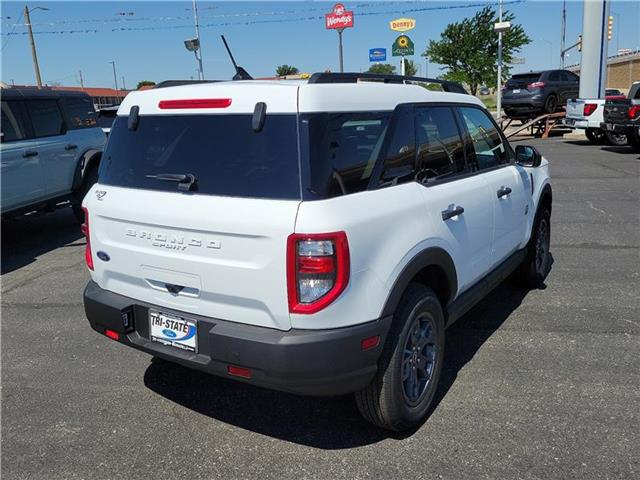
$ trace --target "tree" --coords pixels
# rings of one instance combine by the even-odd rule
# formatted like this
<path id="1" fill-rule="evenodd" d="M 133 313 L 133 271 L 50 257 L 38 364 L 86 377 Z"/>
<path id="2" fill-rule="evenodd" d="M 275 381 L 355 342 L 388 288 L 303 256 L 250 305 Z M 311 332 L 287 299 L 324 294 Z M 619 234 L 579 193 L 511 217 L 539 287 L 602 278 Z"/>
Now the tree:
<path id="1" fill-rule="evenodd" d="M 280 77 L 298 74 L 299 72 L 298 68 L 284 64 L 285 65 L 281 65 L 276 68 L 276 75 Z"/>
<path id="2" fill-rule="evenodd" d="M 140 89 L 143 86 L 152 86 L 156 85 L 156 83 L 152 81 L 147 80 L 143 80 L 143 81 L 138 82 L 136 89 Z"/>
<path id="3" fill-rule="evenodd" d="M 413 61 L 405 58 L 404 60 L 405 74 L 407 76 L 415 76 L 417 73 L 418 69 L 418 65 Z"/>
<path id="4" fill-rule="evenodd" d="M 369 68 L 368 73 L 387 74 L 394 74 L 396 69 L 396 67 L 390 64 L 388 64 L 376 63 Z"/>
<path id="5" fill-rule="evenodd" d="M 493 84 L 497 76 L 497 62 L 498 36 L 494 29 L 494 25 L 498 20 L 495 12 L 492 7 L 488 6 L 481 10 L 472 18 L 467 18 L 461 22 L 449 24 L 443 32 L 439 41 L 431 40 L 423 54 L 435 63 L 444 65 L 447 70 L 442 78 L 466 83 L 475 96 L 478 87 L 483 84 Z M 503 80 L 509 77 L 510 68 L 508 64 L 512 61 L 513 54 L 519 52 L 523 46 L 532 42 L 526 34 L 522 26 L 513 24 L 515 15 L 507 11 L 503 16 L 503 21 L 511 21 L 512 27 L 503 33 L 503 67 L 502 72 Z"/>

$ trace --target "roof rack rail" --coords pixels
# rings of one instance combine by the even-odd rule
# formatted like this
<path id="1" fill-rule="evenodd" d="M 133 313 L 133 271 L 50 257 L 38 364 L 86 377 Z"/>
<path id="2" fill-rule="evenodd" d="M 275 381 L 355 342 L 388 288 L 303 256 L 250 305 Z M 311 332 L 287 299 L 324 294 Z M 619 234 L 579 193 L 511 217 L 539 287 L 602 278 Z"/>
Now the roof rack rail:
<path id="1" fill-rule="evenodd" d="M 434 83 L 442 86 L 443 91 L 447 92 L 467 94 L 468 93 L 460 83 L 438 79 L 390 74 L 364 73 L 334 73 L 325 72 L 321 73 L 314 73 L 310 78 L 308 84 L 335 83 L 356 83 L 359 81 L 377 81 L 385 83 L 393 83 L 397 84 L 412 83 Z"/>

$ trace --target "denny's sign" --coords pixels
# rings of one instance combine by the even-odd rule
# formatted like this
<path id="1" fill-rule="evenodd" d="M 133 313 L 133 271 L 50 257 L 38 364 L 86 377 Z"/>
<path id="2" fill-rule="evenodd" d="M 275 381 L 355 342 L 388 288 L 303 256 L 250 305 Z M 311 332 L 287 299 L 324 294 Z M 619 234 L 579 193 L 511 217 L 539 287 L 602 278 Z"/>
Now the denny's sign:
<path id="1" fill-rule="evenodd" d="M 409 18 L 398 18 L 389 22 L 391 30 L 400 32 L 404 32 L 409 31 L 415 28 L 416 24 L 416 20 Z"/>

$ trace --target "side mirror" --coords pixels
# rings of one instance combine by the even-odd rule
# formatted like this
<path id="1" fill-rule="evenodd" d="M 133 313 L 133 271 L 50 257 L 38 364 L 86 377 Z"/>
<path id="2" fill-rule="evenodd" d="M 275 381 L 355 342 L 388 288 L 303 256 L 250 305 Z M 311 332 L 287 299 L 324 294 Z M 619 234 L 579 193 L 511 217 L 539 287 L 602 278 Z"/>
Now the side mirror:
<path id="1" fill-rule="evenodd" d="M 516 158 L 516 162 L 521 165 L 525 167 L 536 167 L 540 166 L 542 160 L 542 156 L 538 150 L 535 147 L 527 145 L 517 145 L 515 150 Z"/>

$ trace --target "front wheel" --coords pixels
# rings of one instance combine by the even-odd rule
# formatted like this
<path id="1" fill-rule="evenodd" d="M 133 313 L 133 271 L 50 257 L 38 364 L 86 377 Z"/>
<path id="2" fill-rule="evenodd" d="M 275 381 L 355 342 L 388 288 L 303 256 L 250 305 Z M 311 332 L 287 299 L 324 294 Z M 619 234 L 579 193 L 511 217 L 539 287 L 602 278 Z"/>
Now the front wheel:
<path id="1" fill-rule="evenodd" d="M 587 128 L 585 133 L 588 140 L 593 144 L 602 144 L 605 138 L 605 134 L 601 129 L 595 128 Z"/>
<path id="2" fill-rule="evenodd" d="M 613 146 L 623 146 L 627 145 L 627 135 L 608 131 L 605 134 L 607 142 L 608 143 Z"/>
<path id="3" fill-rule="evenodd" d="M 371 423 L 385 429 L 400 431 L 418 427 L 428 415 L 437 387 L 444 357 L 444 337 L 445 333 L 444 316 L 438 298 L 432 289 L 419 284 L 410 284 L 403 296 L 396 312 L 392 326 L 378 364 L 378 372 L 370 384 L 355 395 L 358 408 L 363 417 Z"/>

